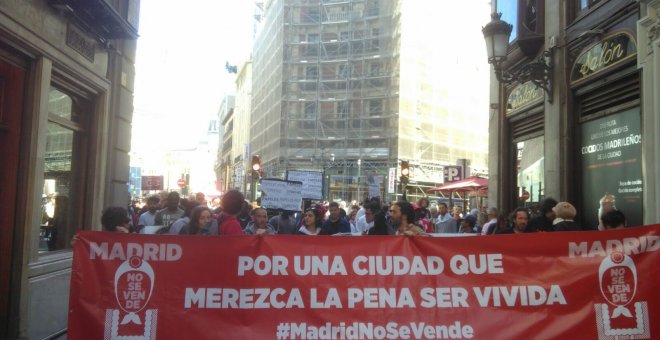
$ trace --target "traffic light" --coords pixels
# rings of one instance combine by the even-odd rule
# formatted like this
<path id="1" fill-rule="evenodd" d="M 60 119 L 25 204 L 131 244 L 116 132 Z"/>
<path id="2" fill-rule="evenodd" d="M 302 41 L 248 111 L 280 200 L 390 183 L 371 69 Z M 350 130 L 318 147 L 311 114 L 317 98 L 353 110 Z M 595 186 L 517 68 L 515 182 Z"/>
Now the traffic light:
<path id="1" fill-rule="evenodd" d="M 260 178 L 261 172 L 261 164 L 260 159 L 258 155 L 254 155 L 253 157 L 252 155 L 251 169 L 252 167 L 252 177 L 256 179 Z"/>
<path id="2" fill-rule="evenodd" d="M 409 166 L 409 162 L 407 161 L 401 161 L 400 168 L 400 182 L 406 184 L 408 183 L 410 171 Z"/>

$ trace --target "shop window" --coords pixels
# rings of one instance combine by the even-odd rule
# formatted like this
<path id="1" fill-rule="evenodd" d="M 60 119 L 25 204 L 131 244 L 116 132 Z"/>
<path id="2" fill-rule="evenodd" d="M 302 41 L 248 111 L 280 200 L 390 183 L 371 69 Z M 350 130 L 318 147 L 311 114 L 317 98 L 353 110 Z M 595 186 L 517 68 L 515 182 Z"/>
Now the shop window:
<path id="1" fill-rule="evenodd" d="M 80 226 L 84 225 L 83 220 L 83 193 L 87 167 L 86 160 L 88 137 L 88 129 L 87 122 L 92 106 L 90 102 L 84 98 L 56 87 L 51 87 L 49 95 L 49 110 L 47 127 L 42 205 L 42 213 L 40 233 L 39 252 L 55 251 L 70 248 L 70 241 Z"/>
<path id="2" fill-rule="evenodd" d="M 532 207 L 534 211 L 539 202 L 543 199 L 545 186 L 544 179 L 544 139 L 542 135 L 538 137 L 529 139 L 522 141 L 516 143 L 516 170 L 517 198 L 518 206 Z"/>

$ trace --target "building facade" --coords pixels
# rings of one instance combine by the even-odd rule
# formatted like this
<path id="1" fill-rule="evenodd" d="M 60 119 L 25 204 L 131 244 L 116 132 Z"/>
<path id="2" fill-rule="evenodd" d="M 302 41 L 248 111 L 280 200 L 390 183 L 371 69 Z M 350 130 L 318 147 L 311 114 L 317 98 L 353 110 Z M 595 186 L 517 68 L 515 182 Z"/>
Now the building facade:
<path id="1" fill-rule="evenodd" d="M 491 109 L 489 149 L 490 204 L 508 212 L 519 205 L 535 209 L 544 196 L 571 202 L 576 206 L 580 223 L 587 228 L 596 228 L 604 205 L 613 204 L 627 216 L 629 225 L 653 224 L 660 221 L 657 201 L 660 193 L 656 168 L 660 162 L 657 137 L 660 126 L 658 99 L 658 48 L 660 41 L 658 30 L 659 1 L 536 1 L 498 0 L 492 4 L 492 11 L 502 13 L 502 19 L 513 25 L 504 73 L 515 74 L 540 57 L 550 65 L 547 92 L 530 82 L 515 81 L 504 85 L 491 76 Z"/>
<path id="2" fill-rule="evenodd" d="M 480 114 L 485 121 L 487 103 L 484 99 L 481 111 L 451 105 L 447 100 L 450 96 L 449 66 L 413 49 L 438 39 L 432 28 L 434 19 L 427 16 L 422 20 L 427 26 L 415 32 L 408 31 L 419 19 L 418 15 L 434 2 L 418 2 L 363 0 L 335 1 L 307 0 L 273 0 L 260 3 L 261 20 L 253 51 L 253 94 L 251 123 L 250 152 L 260 156 L 265 176 L 284 178 L 286 170 L 299 169 L 323 171 L 325 175 L 325 192 L 328 199 L 361 200 L 367 190 L 367 177 L 382 179 L 381 197 L 385 197 L 385 184 L 390 168 L 398 168 L 401 160 L 409 161 L 414 170 L 412 180 L 417 183 L 441 183 L 443 165 L 456 164 L 457 160 L 469 158 L 474 167 L 486 168 L 486 125 L 482 126 L 480 133 L 471 133 L 462 123 L 475 121 Z M 487 82 L 481 91 L 487 99 Z M 484 2 L 484 14 L 489 9 Z M 392 192 L 388 200 L 396 199 Z"/>
<path id="3" fill-rule="evenodd" d="M 128 204 L 129 159 L 135 52 L 136 46 L 139 2 L 130 0 L 64 1 L 0 1 L 0 140 L 2 160 L 0 167 L 0 204 L 3 208 L 0 222 L 0 338 L 18 338 L 41 339 L 62 333 L 67 327 L 68 301 L 72 259 L 71 238 L 79 230 L 98 230 L 102 208 L 112 205 L 124 206 Z"/>
<path id="4" fill-rule="evenodd" d="M 232 150 L 234 143 L 234 110 L 235 96 L 231 95 L 226 95 L 222 101 L 218 113 L 220 127 L 219 138 L 221 147 L 217 148 L 217 160 L 215 167 L 216 173 L 216 177 L 222 192 L 229 190 L 229 188 L 233 188 L 233 179 L 231 175 L 232 169 Z"/>

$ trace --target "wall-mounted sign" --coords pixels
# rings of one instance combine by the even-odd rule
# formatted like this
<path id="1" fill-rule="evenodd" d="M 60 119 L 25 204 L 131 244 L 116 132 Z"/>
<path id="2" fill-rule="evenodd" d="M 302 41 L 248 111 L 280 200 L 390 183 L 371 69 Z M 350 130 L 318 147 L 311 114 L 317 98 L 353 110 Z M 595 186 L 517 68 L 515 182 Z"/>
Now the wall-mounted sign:
<path id="1" fill-rule="evenodd" d="M 543 89 L 538 87 L 529 81 L 515 87 L 509 95 L 507 102 L 507 115 L 518 111 L 522 108 L 525 108 L 533 104 L 543 101 L 544 95 Z"/>
<path id="2" fill-rule="evenodd" d="M 633 37 L 627 33 L 619 33 L 604 39 L 596 44 L 586 48 L 577 58 L 572 68 L 571 75 L 571 83 L 576 83 L 620 63 L 635 57 L 637 53 L 636 43 Z"/>
<path id="3" fill-rule="evenodd" d="M 643 219 L 643 181 L 641 163 L 642 140 L 640 118 L 640 111 L 638 107 L 619 113 L 610 115 L 581 124 L 581 143 L 578 150 L 581 162 L 582 180 L 582 197 L 583 206 L 580 212 L 585 227 L 593 228 L 598 225 L 598 217 L 602 212 L 601 205 L 603 197 L 609 197 L 615 208 L 625 213 L 628 226 L 635 226 L 642 225 Z"/>
<path id="4" fill-rule="evenodd" d="M 144 190 L 163 190 L 163 176 L 142 176 L 141 181 L 141 189 Z"/>
<path id="5" fill-rule="evenodd" d="M 455 181 L 462 180 L 463 178 L 463 167 L 461 166 L 445 166 L 443 170 L 444 183 L 454 182 Z"/>

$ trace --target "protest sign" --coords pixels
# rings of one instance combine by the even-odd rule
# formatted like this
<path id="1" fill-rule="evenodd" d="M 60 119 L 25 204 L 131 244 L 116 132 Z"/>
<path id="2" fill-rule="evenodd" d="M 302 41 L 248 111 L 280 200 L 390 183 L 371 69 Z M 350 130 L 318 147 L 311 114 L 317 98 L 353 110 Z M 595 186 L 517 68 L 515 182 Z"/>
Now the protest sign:
<path id="1" fill-rule="evenodd" d="M 141 336 L 145 339 L 302 339 L 336 338 L 341 339 L 612 339 L 623 336 L 638 339 L 657 339 L 660 320 L 660 291 L 656 288 L 660 270 L 660 225 L 601 232 L 566 232 L 448 238 L 389 236 L 340 237 L 280 235 L 262 237 L 248 236 L 201 237 L 193 236 L 139 235 L 99 232 L 81 232 L 75 245 L 69 312 L 68 339 L 117 339 L 122 336 Z"/>
<path id="2" fill-rule="evenodd" d="M 302 199 L 302 190 L 303 186 L 301 182 L 295 181 L 286 181 L 278 179 L 261 179 L 261 192 L 262 190 L 261 202 L 262 206 L 271 209 L 280 209 L 292 211 L 298 211 L 301 209 Z"/>
<path id="3" fill-rule="evenodd" d="M 297 181 L 302 182 L 303 187 L 302 190 L 302 199 L 323 200 L 323 173 L 316 171 L 288 170 L 286 175 L 288 181 Z"/>

